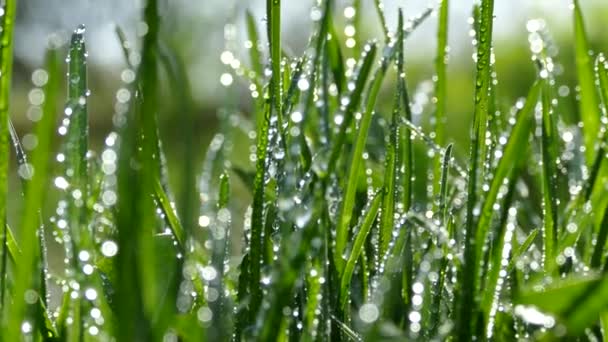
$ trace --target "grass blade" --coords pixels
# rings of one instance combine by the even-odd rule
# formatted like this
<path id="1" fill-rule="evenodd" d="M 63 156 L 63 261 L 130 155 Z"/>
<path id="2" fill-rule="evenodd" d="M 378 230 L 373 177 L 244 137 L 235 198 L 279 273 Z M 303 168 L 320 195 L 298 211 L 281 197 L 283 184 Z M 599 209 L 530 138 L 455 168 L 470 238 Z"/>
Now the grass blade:
<path id="1" fill-rule="evenodd" d="M 360 59 L 360 62 L 357 70 L 355 73 L 355 87 L 348 96 L 349 100 L 347 105 L 343 112 L 343 121 L 340 126 L 338 134 L 333 141 L 328 167 L 328 174 L 331 174 L 334 170 L 346 139 L 346 131 L 351 125 L 355 111 L 359 108 L 363 92 L 372 67 L 376 52 L 376 44 L 370 44 L 365 47 Z"/>
<path id="2" fill-rule="evenodd" d="M 538 235 L 539 230 L 538 228 L 531 231 L 524 241 L 519 247 L 512 255 L 511 259 L 507 268 L 507 272 L 511 272 L 516 263 L 519 259 L 530 247 Z"/>
<path id="3" fill-rule="evenodd" d="M 395 96 L 395 102 L 393 106 L 393 110 L 391 122 L 390 133 L 386 147 L 384 184 L 383 189 L 383 201 L 380 222 L 379 245 L 378 258 L 382 259 L 384 256 L 392 236 L 394 221 L 395 201 L 397 176 L 401 166 L 397 162 L 401 138 L 400 122 L 399 117 L 401 109 L 401 99 L 402 93 L 398 87 Z M 397 43 L 399 46 L 399 54 L 402 54 L 403 34 L 403 30 L 399 30 Z M 403 16 L 400 9 L 398 19 L 398 27 L 403 27 Z"/>
<path id="4" fill-rule="evenodd" d="M 268 35 L 268 39 L 270 47 L 270 59 L 272 74 L 270 82 L 271 95 L 273 98 L 273 105 L 279 118 L 279 123 L 283 121 L 280 118 L 282 111 L 282 84 L 281 61 L 281 0 L 267 0 Z"/>
<path id="5" fill-rule="evenodd" d="M 543 161 L 542 170 L 543 206 L 544 208 L 543 223 L 545 273 L 554 268 L 555 250 L 557 246 L 557 242 L 558 232 L 557 227 L 558 223 L 556 198 L 558 193 L 557 184 L 557 173 L 555 169 L 556 151 L 556 134 L 551 105 L 551 96 L 549 92 L 549 86 L 545 81 L 542 93 L 542 119 L 541 142 L 541 152 Z"/>
<path id="6" fill-rule="evenodd" d="M 400 137 L 400 144 L 401 158 L 400 163 L 401 177 L 403 181 L 403 188 L 401 201 L 403 206 L 403 212 L 409 212 L 413 198 L 413 179 L 414 175 L 413 160 L 412 130 L 406 124 Z M 410 105 L 410 101 L 405 76 L 404 53 L 404 41 L 406 33 L 402 27 L 402 15 L 400 10 L 398 29 L 399 29 L 398 37 L 397 71 L 399 76 L 397 86 L 402 102 L 404 113 L 403 117 L 407 122 L 411 122 L 412 118 L 412 113 Z"/>
<path id="7" fill-rule="evenodd" d="M 144 8 L 144 16 L 148 29 L 143 41 L 143 50 L 141 56 L 141 63 L 137 72 L 136 84 L 141 92 L 131 101 L 126 123 L 122 130 L 118 172 L 118 200 L 117 205 L 118 253 L 115 259 L 115 268 L 117 272 L 116 297 L 117 322 L 115 335 L 118 340 L 140 341 L 149 340 L 154 336 L 150 321 L 150 313 L 158 306 L 156 301 L 158 290 L 156 284 L 157 277 L 153 268 L 145 265 L 155 264 L 154 245 L 153 237 L 155 232 L 154 215 L 155 210 L 151 195 L 154 188 L 154 183 L 160 169 L 157 151 L 159 142 L 155 139 L 157 130 L 154 115 L 157 109 L 157 74 L 156 55 L 159 19 L 156 1 L 149 0 Z M 131 166 L 136 162 L 137 168 Z"/>
<path id="8" fill-rule="evenodd" d="M 226 308 L 227 304 L 225 298 L 224 290 L 225 284 L 224 275 L 226 260 L 229 256 L 230 226 L 230 212 L 228 209 L 228 204 L 230 197 L 230 180 L 227 173 L 223 173 L 220 177 L 219 192 L 217 207 L 218 210 L 216 227 L 213 231 L 213 247 L 211 261 L 212 267 L 217 271 L 217 275 L 209 284 L 218 292 L 218 299 L 209 303 L 213 316 L 214 337 L 221 340 L 228 340 L 230 335 L 230 329 L 228 328 L 229 316 L 229 308 Z"/>
<path id="9" fill-rule="evenodd" d="M 171 205 L 171 203 L 161 184 L 159 179 L 156 179 L 154 186 L 154 191 L 155 197 L 159 204 L 162 211 L 165 216 L 167 223 L 171 230 L 173 234 L 178 245 L 178 247 L 181 253 L 184 253 L 185 249 L 185 233 L 184 229 L 181 224 L 180 221 Z"/>
<path id="10" fill-rule="evenodd" d="M 35 274 L 39 274 L 39 262 L 41 258 L 37 233 L 40 222 L 40 216 L 32 213 L 39 213 L 45 200 L 47 192 L 49 174 L 48 169 L 51 153 L 52 142 L 54 135 L 54 127 L 56 119 L 56 103 L 59 75 L 56 60 L 55 51 L 49 50 L 47 58 L 48 62 L 48 79 L 45 89 L 46 100 L 44 105 L 43 116 L 36 128 L 36 132 L 39 142 L 38 148 L 33 152 L 32 163 L 33 174 L 25 195 L 24 215 L 22 219 L 20 233 L 22 246 L 20 256 L 17 263 L 13 294 L 14 298 L 23 298 L 28 289 L 37 288 L 33 283 Z M 18 340 L 21 333 L 20 329 L 24 321 L 29 321 L 26 315 L 28 309 L 27 302 L 17 299 L 9 309 L 9 319 L 4 338 L 8 340 Z M 30 322 L 35 325 L 45 328 L 46 324 Z M 43 336 L 48 336 L 52 331 L 45 331 Z M 9 238 L 9 249 L 15 242 L 11 243 Z M 12 249 L 17 250 L 16 244 Z M 42 309 L 42 314 L 47 309 Z M 45 291 L 40 294 L 46 295 Z"/>
<path id="11" fill-rule="evenodd" d="M 249 249 L 249 264 L 247 284 L 250 296 L 249 309 L 248 307 L 250 317 L 256 315 L 262 300 L 262 294 L 260 286 L 261 271 L 260 270 L 263 256 L 262 245 L 262 232 L 264 227 L 265 180 L 267 168 L 267 158 L 269 146 L 269 131 L 271 110 L 271 104 L 267 101 L 264 106 L 264 121 L 259 125 L 258 136 L 258 140 L 256 146 L 256 172 L 254 180 L 252 213 L 251 222 L 251 237 Z M 241 272 L 245 271 L 242 268 Z"/>
<path id="12" fill-rule="evenodd" d="M 471 132 L 471 150 L 470 155 L 468 187 L 464 244 L 464 264 L 459 280 L 463 285 L 460 301 L 458 305 L 456 328 L 458 340 L 463 341 L 470 341 L 474 327 L 470 323 L 476 312 L 476 300 L 475 295 L 477 282 L 476 278 L 478 262 L 474 218 L 474 210 L 477 200 L 477 179 L 483 179 L 483 166 L 480 167 L 479 163 L 483 156 L 480 152 L 485 141 L 489 103 L 490 59 L 492 43 L 493 20 L 494 0 L 482 0 L 481 8 L 480 35 L 479 40 L 480 44 L 477 53 L 477 66 L 473 128 Z"/>
<path id="13" fill-rule="evenodd" d="M 578 0 L 573 0 L 574 11 L 573 11 L 575 43 L 575 52 L 577 72 L 580 90 L 579 114 L 583 123 L 585 154 L 587 161 L 587 165 L 592 165 L 595 151 L 595 146 L 600 126 L 600 119 L 599 100 L 597 95 L 593 73 L 592 58 L 585 28 L 582 12 Z"/>
<path id="14" fill-rule="evenodd" d="M 311 219 L 307 225 L 284 237 L 286 239 L 286 243 L 282 245 L 279 258 L 277 259 L 278 263 L 270 277 L 274 280 L 269 291 L 270 296 L 268 303 L 258 317 L 258 323 L 261 327 L 257 340 L 264 341 L 275 341 L 281 332 L 282 321 L 284 321 L 283 308 L 289 304 L 294 292 L 295 287 L 299 285 L 305 263 L 311 253 L 313 256 L 319 252 L 317 247 L 311 245 L 312 238 L 318 234 L 315 223 L 316 219 Z M 319 201 L 321 198 L 319 191 L 315 191 L 315 200 Z M 320 213 L 316 212 L 311 215 L 316 218 Z"/>
<path id="15" fill-rule="evenodd" d="M 72 176 L 70 180 L 70 189 L 73 197 L 81 198 L 81 201 L 69 201 L 70 234 L 73 241 L 72 248 L 74 255 L 74 261 L 78 260 L 76 256 L 79 248 L 90 248 L 92 242 L 88 240 L 91 238 L 87 225 L 87 209 L 84 203 L 88 197 L 88 186 L 89 180 L 87 154 L 88 148 L 88 122 L 87 99 L 88 95 L 87 82 L 86 57 L 87 53 L 84 39 L 85 29 L 82 24 L 74 32 L 72 36 L 67 60 L 68 64 L 68 97 L 65 112 L 70 121 L 67 136 L 67 165 L 72 171 Z"/>
<path id="16" fill-rule="evenodd" d="M 567 329 L 567 334 L 570 338 L 581 335 L 587 327 L 594 322 L 598 321 L 601 312 L 605 311 L 608 306 L 608 279 L 605 275 L 581 276 L 575 278 L 561 279 L 555 280 L 541 292 L 534 291 L 534 287 L 528 290 L 524 290 L 517 300 L 520 304 L 533 305 L 544 312 L 554 315 L 560 323 L 564 324 Z"/>
<path id="17" fill-rule="evenodd" d="M 390 41 L 390 37 L 388 27 L 386 23 L 386 21 L 384 11 L 384 5 L 382 1 L 383 0 L 374 0 L 374 3 L 376 11 L 382 30 L 383 31 L 385 40 L 385 44 L 388 45 Z"/>
<path id="18" fill-rule="evenodd" d="M 449 0 L 442 0 L 439 11 L 438 29 L 437 54 L 435 64 L 436 79 L 435 84 L 435 96 L 437 100 L 436 104 L 435 119 L 435 131 L 436 143 L 441 146 L 444 146 L 446 142 L 446 125 L 447 119 L 446 115 L 447 99 L 447 69 L 448 47 L 448 24 Z M 441 174 L 441 156 L 437 155 L 435 159 L 434 180 L 434 193 L 438 193 L 441 186 L 440 180 Z"/>
<path id="19" fill-rule="evenodd" d="M 9 107 L 13 60 L 13 35 L 16 7 L 16 0 L 9 0 L 4 3 L 1 27 L 0 38 L 2 45 L 0 48 L 0 146 L 0 227 L 6 227 L 7 209 L 8 177 L 10 156 L 9 145 Z M 7 275 L 5 274 L 6 268 L 2 267 L 2 284 L 0 297 L 3 299 L 0 303 L 3 312 L 5 308 L 4 297 L 5 283 Z M 5 264 L 6 256 L 6 234 L 3 234 L 3 264 Z"/>
<path id="20" fill-rule="evenodd" d="M 340 296 L 340 305 L 343 310 L 345 308 L 347 296 L 349 292 L 349 286 L 351 283 L 352 274 L 356 263 L 363 250 L 364 244 L 375 220 L 383 196 L 378 193 L 377 192 L 372 199 L 366 211 L 362 216 L 362 221 L 359 232 L 356 235 L 351 252 L 341 277 Z"/>
<path id="21" fill-rule="evenodd" d="M 476 237 L 477 255 L 480 255 L 488 234 L 492 217 L 494 212 L 494 206 L 505 180 L 509 178 L 517 164 L 521 162 L 523 158 L 517 158 L 526 148 L 531 130 L 533 126 L 535 108 L 538 102 L 543 82 L 536 82 L 530 90 L 524 106 L 518 115 L 516 123 L 511 132 L 501 158 L 494 172 L 489 190 L 486 194 L 485 201 L 483 204 L 476 231 Z"/>
<path id="22" fill-rule="evenodd" d="M 261 77 L 263 74 L 263 66 L 261 60 L 259 47 L 261 46 L 255 18 L 249 9 L 246 12 L 246 25 L 247 29 L 248 39 L 251 45 L 248 49 L 249 53 L 250 61 L 252 70 L 256 73 L 256 77 Z"/>
<path id="23" fill-rule="evenodd" d="M 252 216 L 249 269 L 249 287 L 250 299 L 248 311 L 251 318 L 255 317 L 261 304 L 262 296 L 260 285 L 260 269 L 262 261 L 262 232 L 264 224 L 265 180 L 267 165 L 267 158 L 269 146 L 269 138 L 270 118 L 274 108 L 277 116 L 281 116 L 282 97 L 281 74 L 280 66 L 281 58 L 280 25 L 280 0 L 267 0 L 266 4 L 268 23 L 268 39 L 270 44 L 272 76 L 270 82 L 271 96 L 270 103 L 264 103 L 264 121 L 260 123 L 258 131 L 258 140 L 256 150 L 256 173 L 254 181 L 254 194 Z"/>
<path id="24" fill-rule="evenodd" d="M 381 66 L 377 69 L 367 94 L 365 109 L 359 124 L 359 128 L 355 142 L 355 146 L 351 152 L 350 161 L 348 168 L 348 175 L 346 180 L 343 201 L 340 207 L 340 211 L 336 228 L 336 246 L 334 258 L 336 266 L 339 272 L 343 272 L 344 262 L 343 255 L 347 240 L 352 217 L 361 165 L 363 161 L 363 154 L 372 117 L 377 97 L 385 75 L 391 60 L 393 58 L 395 50 L 389 47 L 386 52 L 381 62 Z"/>
<path id="25" fill-rule="evenodd" d="M 484 288 L 486 289 L 483 293 L 481 303 L 481 308 L 484 312 L 483 321 L 485 336 L 492 336 L 493 330 L 486 331 L 490 326 L 489 324 L 492 319 L 492 315 L 496 315 L 495 302 L 501 287 L 498 282 L 500 275 L 500 271 L 505 269 L 505 262 L 510 254 L 511 243 L 513 235 L 514 226 L 512 221 L 515 219 L 510 211 L 515 191 L 515 187 L 516 181 L 514 175 L 507 179 L 508 185 L 508 189 L 504 197 L 498 226 L 499 228 L 496 232 L 496 240 L 492 247 L 490 269 L 484 280 Z"/>
<path id="26" fill-rule="evenodd" d="M 608 210 L 605 209 L 602 221 L 601 221 L 599 233 L 595 244 L 593 253 L 591 258 L 590 265 L 591 268 L 599 268 L 602 263 L 602 259 L 604 255 L 604 250 L 606 242 L 608 238 Z"/>

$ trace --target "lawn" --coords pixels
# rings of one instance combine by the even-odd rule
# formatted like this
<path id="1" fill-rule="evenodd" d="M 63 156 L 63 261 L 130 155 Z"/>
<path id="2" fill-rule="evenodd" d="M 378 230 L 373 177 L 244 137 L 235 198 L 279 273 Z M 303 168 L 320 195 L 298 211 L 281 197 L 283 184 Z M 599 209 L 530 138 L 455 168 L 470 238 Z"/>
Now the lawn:
<path id="1" fill-rule="evenodd" d="M 130 42 L 119 26 L 116 31 L 129 70 L 117 92 L 112 130 L 98 149 L 90 146 L 89 101 L 96 93 L 88 87 L 87 44 L 92 44 L 83 25 L 75 28 L 67 45 L 47 48 L 44 68 L 34 71 L 29 101 L 38 109 L 32 134 L 19 134 L 12 125 L 11 82 L 17 0 L 5 0 L 0 15 L 0 251 L 0 341 L 390 341 L 555 340 L 608 341 L 608 157 L 608 62 L 600 51 L 593 52 L 579 0 L 573 0 L 571 15 L 574 31 L 567 46 L 576 61 L 567 73 L 575 77 L 576 87 L 570 89 L 563 84 L 563 64 L 554 40 L 543 19 L 528 20 L 529 65 L 536 75 L 520 92 L 527 96 L 513 101 L 503 95 L 493 47 L 495 0 L 482 0 L 472 8 L 471 31 L 474 52 L 470 80 L 475 94 L 457 100 L 473 107 L 467 118 L 454 118 L 453 99 L 458 92 L 448 68 L 449 0 L 442 0 L 407 21 L 399 8 L 396 26 L 386 22 L 382 0 L 373 0 L 375 12 L 363 13 L 361 0 L 339 9 L 333 0 L 319 0 L 310 13 L 313 31 L 303 55 L 295 55 L 283 44 L 281 9 L 289 1 L 267 0 L 265 20 L 245 12 L 246 57 L 231 49 L 216 52 L 226 67 L 219 80 L 228 93 L 225 108 L 206 152 L 196 148 L 201 132 L 186 64 L 161 34 L 163 20 L 156 0 L 144 2 L 141 42 Z M 434 22 L 437 48 L 428 52 L 431 82 L 413 83 L 408 74 L 408 39 L 422 23 Z M 180 134 L 166 140 L 157 113 L 168 95 L 180 114 L 172 119 Z M 379 36 L 366 42 L 359 38 L 364 19 L 380 26 Z M 236 96 L 247 96 L 251 106 L 246 114 L 234 108 Z M 448 124 L 457 120 L 471 122 L 465 131 Z M 519 64 L 501 66 L 516 75 Z M 49 267 L 49 259 L 61 259 L 61 267 Z M 15 168 L 19 179 L 8 177 Z"/>

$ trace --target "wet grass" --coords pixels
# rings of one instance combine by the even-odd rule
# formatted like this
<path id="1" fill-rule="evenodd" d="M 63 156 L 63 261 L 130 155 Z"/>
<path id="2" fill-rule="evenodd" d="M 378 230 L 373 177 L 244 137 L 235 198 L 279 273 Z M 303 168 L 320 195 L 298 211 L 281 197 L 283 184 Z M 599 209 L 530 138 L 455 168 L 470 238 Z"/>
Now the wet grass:
<path id="1" fill-rule="evenodd" d="M 373 1 L 381 34 L 375 41 L 360 42 L 362 1 L 342 8 L 330 0 L 322 1 L 311 10 L 314 31 L 302 56 L 293 56 L 282 47 L 281 9 L 287 2 L 268 0 L 266 22 L 247 11 L 244 21 L 246 36 L 240 43 L 249 49 L 241 61 L 237 51 L 218 52 L 228 68 L 221 81 L 230 97 L 240 93 L 242 84 L 251 92 L 252 110 L 248 116 L 227 103 L 224 116 L 200 166 L 191 122 L 193 104 L 184 64 L 161 34 L 162 20 L 155 1 L 148 1 L 142 14 L 148 28 L 138 53 L 119 28 L 116 37 L 124 48 L 127 76 L 115 99 L 114 129 L 99 152 L 90 151 L 87 102 L 96 90 L 88 88 L 84 26 L 75 29 L 69 46 L 49 48 L 44 69 L 33 74 L 34 94 L 45 94 L 34 130 L 38 147 L 26 152 L 9 122 L 9 98 L 15 1 L 6 1 L 2 21 L 0 56 L 0 216 L 2 243 L 0 340 L 13 341 L 241 341 L 486 340 L 606 340 L 608 324 L 608 259 L 605 254 L 608 237 L 607 157 L 608 69 L 603 54 L 590 52 L 581 7 L 574 1 L 573 20 L 578 93 L 562 94 L 558 68 L 559 55 L 542 19 L 528 21 L 531 64 L 537 67 L 537 79 L 528 86 L 527 96 L 509 105 L 500 97 L 501 82 L 494 69 L 493 37 L 494 0 L 483 0 L 473 9 L 475 94 L 466 100 L 475 105 L 468 147 L 445 125 L 451 112 L 446 99 L 451 96 L 448 62 L 448 0 L 406 21 L 400 9 L 395 26 L 388 22 L 382 1 Z M 437 19 L 437 46 L 433 87 L 413 84 L 407 73 L 408 38 L 420 24 Z M 160 141 L 157 113 L 162 72 L 179 104 L 182 141 Z M 12 134 L 23 196 L 8 194 L 9 139 Z M 48 273 L 47 235 L 62 247 L 63 269 Z M 165 165 L 167 145 L 183 144 L 182 164 L 173 171 Z M 570 124 L 564 118 L 566 96 L 578 100 L 580 123 Z M 23 216 L 6 225 L 7 201 L 22 202 Z M 183 185 L 174 189 L 167 181 L 170 171 L 178 173 Z M 50 212 L 44 204 L 52 192 L 60 197 Z M 62 78 L 57 60 L 66 55 L 67 76 Z M 418 110 L 416 100 L 430 96 L 430 104 Z M 58 87 L 67 85 L 67 99 L 59 99 Z M 249 208 L 240 211 L 238 202 L 250 201 Z M 64 102 L 63 114 L 55 108 Z"/>

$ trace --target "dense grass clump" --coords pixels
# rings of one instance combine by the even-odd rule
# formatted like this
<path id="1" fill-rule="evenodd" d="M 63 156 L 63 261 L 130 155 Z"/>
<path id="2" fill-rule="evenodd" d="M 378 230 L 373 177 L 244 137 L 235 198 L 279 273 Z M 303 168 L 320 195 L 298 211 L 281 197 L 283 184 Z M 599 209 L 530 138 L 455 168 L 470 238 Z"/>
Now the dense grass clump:
<path id="1" fill-rule="evenodd" d="M 191 127 L 193 102 L 184 65 L 160 34 L 162 23 L 155 0 L 148 0 L 143 13 L 147 28 L 138 60 L 121 30 L 117 30 L 133 80 L 118 91 L 114 127 L 99 154 L 89 150 L 88 101 L 87 62 L 84 25 L 75 29 L 68 48 L 49 47 L 45 66 L 34 82 L 44 96 L 35 130 L 38 146 L 27 156 L 9 120 L 9 105 L 15 0 L 6 0 L 0 20 L 0 219 L 2 243 L 0 277 L 0 341 L 212 341 L 487 340 L 608 340 L 608 259 L 605 252 L 608 235 L 608 163 L 606 148 L 608 117 L 608 65 L 603 55 L 590 52 L 579 2 L 573 1 L 574 43 L 579 92 L 560 96 L 557 50 L 542 20 L 528 22 L 530 56 L 538 74 L 524 98 L 509 106 L 500 98 L 492 45 L 494 0 L 482 0 L 473 10 L 475 93 L 468 101 L 475 105 L 468 139 L 451 140 L 448 126 L 450 85 L 447 69 L 449 4 L 446 0 L 406 22 L 400 9 L 394 32 L 386 21 L 381 0 L 374 1 L 382 36 L 371 42 L 360 42 L 361 0 L 345 8 L 346 23 L 336 20 L 336 4 L 330 0 L 317 1 L 312 11 L 314 33 L 303 56 L 293 56 L 281 47 L 281 0 L 267 1 L 266 30 L 268 46 L 264 46 L 258 19 L 246 14 L 248 56 L 241 62 L 236 51 L 222 51 L 222 62 L 231 66 L 221 83 L 230 86 L 235 76 L 252 92 L 252 115 L 234 111 L 220 118 L 221 132 L 214 137 L 199 168 L 194 142 L 198 133 Z M 411 87 L 406 71 L 409 35 L 424 21 L 437 19 L 437 45 L 430 105 L 421 111 L 430 125 L 420 126 L 413 118 Z M 180 107 L 181 141 L 161 141 L 156 118 L 162 79 L 166 81 Z M 164 152 L 170 144 L 182 144 L 183 157 L 176 173 L 182 187 L 171 189 Z M 8 193 L 10 136 L 13 143 L 22 196 Z M 62 272 L 48 272 L 47 236 L 61 246 Z M 565 96 L 575 97 L 580 123 L 570 124 L 563 119 Z M 7 224 L 8 201 L 18 201 L 23 213 L 13 228 Z M 59 56 L 67 56 L 67 77 L 61 77 Z M 49 188 L 59 192 L 61 198 L 50 206 Z M 58 98 L 61 85 L 67 83 L 67 99 Z M 243 212 L 236 203 L 245 199 L 252 204 Z M 65 102 L 62 113 L 55 108 Z"/>

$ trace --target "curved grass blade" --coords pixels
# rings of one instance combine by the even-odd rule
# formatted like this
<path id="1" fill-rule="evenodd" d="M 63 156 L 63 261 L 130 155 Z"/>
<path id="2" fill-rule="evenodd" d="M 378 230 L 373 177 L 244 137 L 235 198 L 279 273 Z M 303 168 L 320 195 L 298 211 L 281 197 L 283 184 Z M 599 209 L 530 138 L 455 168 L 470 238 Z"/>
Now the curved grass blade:
<path id="1" fill-rule="evenodd" d="M 297 101 L 298 96 L 300 91 L 297 86 L 298 82 L 301 78 L 303 71 L 303 67 L 307 59 L 306 56 L 304 56 L 298 60 L 294 69 L 291 75 L 290 82 L 287 92 L 284 98 L 283 107 L 283 116 L 290 112 L 293 106 Z M 282 129 L 282 127 L 279 128 Z"/>
<path id="2" fill-rule="evenodd" d="M 500 289 L 498 283 L 500 271 L 505 269 L 506 264 L 503 262 L 507 260 L 511 250 L 512 232 L 513 228 L 507 227 L 513 223 L 509 221 L 510 211 L 515 191 L 516 178 L 514 174 L 506 180 L 508 183 L 508 190 L 504 197 L 504 201 L 501 205 L 501 213 L 498 225 L 499 229 L 496 232 L 496 241 L 493 245 L 490 256 L 491 260 L 490 269 L 485 277 L 484 286 L 485 290 L 482 295 L 481 308 L 484 314 L 483 319 L 484 331 L 486 332 L 485 336 L 492 336 L 493 331 L 486 331 L 490 326 L 491 315 L 495 313 L 493 308 Z"/>
<path id="3" fill-rule="evenodd" d="M 573 0 L 574 12 L 573 10 L 575 46 L 576 68 L 580 89 L 579 115 L 583 123 L 585 153 L 587 165 L 592 165 L 595 151 L 595 147 L 597 139 L 597 134 L 600 129 L 600 113 L 599 104 L 593 72 L 592 58 L 590 55 L 590 48 L 586 32 L 582 13 L 578 0 Z"/>
<path id="4" fill-rule="evenodd" d="M 474 210 L 477 200 L 477 179 L 484 179 L 479 163 L 483 156 L 480 152 L 485 141 L 489 103 L 490 59 L 492 43 L 493 20 L 494 0 L 482 0 L 481 8 L 480 35 L 479 40 L 480 44 L 477 53 L 477 65 L 473 127 L 471 131 L 471 148 L 469 164 L 469 172 L 464 243 L 464 262 L 462 271 L 460 275 L 461 295 L 458 302 L 458 309 L 456 315 L 457 322 L 455 327 L 458 340 L 467 341 L 471 339 L 474 329 L 471 318 L 476 314 L 476 291 L 477 281 L 476 277 L 478 264 L 474 216 Z"/>
<path id="5" fill-rule="evenodd" d="M 599 320 L 601 312 L 605 311 L 608 306 L 608 277 L 605 274 L 601 275 L 596 275 L 565 279 L 559 279 L 555 280 L 541 292 L 535 292 L 532 286 L 532 290 L 524 290 L 517 299 L 518 304 L 533 305 L 544 312 L 555 316 L 559 322 L 563 324 L 567 329 L 567 337 L 575 337 L 583 333 L 585 329 L 589 327 Z"/>
<path id="6" fill-rule="evenodd" d="M 381 27 L 384 34 L 385 42 L 386 45 L 388 45 L 390 41 L 390 37 L 388 27 L 386 23 L 386 21 L 384 11 L 384 5 L 381 0 L 374 0 L 374 3 L 377 15 L 380 22 Z"/>
<path id="7" fill-rule="evenodd" d="M 447 97 L 447 77 L 448 39 L 448 19 L 449 0 L 442 0 L 440 4 L 437 37 L 437 55 L 435 61 L 435 70 L 436 74 L 435 89 L 435 96 L 437 100 L 435 107 L 435 135 L 437 144 L 444 147 L 446 140 L 446 126 L 447 119 L 446 115 Z M 438 193 L 442 184 L 440 179 L 441 175 L 441 156 L 437 155 L 435 159 L 434 178 L 434 193 Z"/>
<path id="8" fill-rule="evenodd" d="M 485 201 L 483 204 L 476 230 L 476 237 L 477 255 L 480 255 L 488 235 L 496 201 L 504 181 L 509 178 L 517 164 L 521 163 L 524 159 L 519 157 L 528 144 L 528 140 L 534 121 L 534 111 L 539 99 L 542 86 L 542 82 L 537 81 L 530 90 L 525 103 L 519 114 L 503 152 L 503 155 L 494 171 L 489 190 L 485 195 Z"/>
<path id="9" fill-rule="evenodd" d="M 7 245 L 8 255 L 11 261 L 16 265 L 18 261 L 21 257 L 22 252 L 18 245 L 16 240 L 12 231 L 8 225 L 5 225 L 6 231 Z"/>
<path id="10" fill-rule="evenodd" d="M 336 267 L 339 272 L 343 272 L 344 262 L 343 255 L 347 240 L 355 202 L 355 196 L 358 184 L 358 179 L 363 158 L 363 154 L 372 117 L 378 94 L 387 70 L 396 50 L 394 47 L 387 47 L 379 68 L 377 69 L 367 94 L 365 109 L 359 124 L 359 128 L 355 142 L 355 146 L 351 152 L 343 199 L 338 216 L 338 221 L 336 227 L 336 243 L 334 256 Z"/>
<path id="11" fill-rule="evenodd" d="M 160 204 L 160 208 L 165 216 L 167 222 L 175 238 L 178 245 L 178 249 L 184 254 L 185 233 L 184 229 L 181 224 L 180 221 L 171 205 L 171 203 L 167 195 L 163 189 L 159 179 L 156 179 L 154 186 L 154 191 L 155 197 L 159 204 Z"/>
<path id="12" fill-rule="evenodd" d="M 350 93 L 348 97 L 348 103 L 343 112 L 343 121 L 340 126 L 338 134 L 333 142 L 328 165 L 328 174 L 333 173 L 338 159 L 343 148 L 346 138 L 346 131 L 351 125 L 355 111 L 359 108 L 362 96 L 362 94 L 372 67 L 376 52 L 376 44 L 370 44 L 365 47 L 360 59 L 360 63 L 355 74 L 354 88 Z"/>
<path id="13" fill-rule="evenodd" d="M 371 200 L 367 212 L 363 213 L 361 226 L 359 231 L 356 235 L 351 252 L 341 277 L 340 294 L 340 306 L 342 310 L 344 310 L 351 280 L 352 274 L 357 261 L 363 250 L 364 244 L 371 229 L 379 209 L 382 197 L 378 192 Z"/>
<path id="14" fill-rule="evenodd" d="M 519 247 L 512 255 L 511 259 L 507 268 L 507 272 L 510 273 L 515 266 L 520 256 L 524 254 L 530 247 L 534 241 L 538 234 L 539 230 L 537 227 L 536 229 L 532 230 L 524 241 Z"/>
<path id="15" fill-rule="evenodd" d="M 195 127 L 192 123 L 195 119 L 191 89 L 185 65 L 183 61 L 175 52 L 176 49 L 172 48 L 161 40 L 158 44 L 157 48 L 159 59 L 166 69 L 173 89 L 173 93 L 178 103 L 178 109 L 181 116 L 180 124 L 181 138 L 181 148 L 182 160 L 179 171 L 182 181 L 182 185 L 179 191 L 177 211 L 182 224 L 184 234 L 181 238 L 183 248 L 186 237 L 191 235 L 196 228 L 196 212 L 198 209 L 198 199 L 199 195 L 196 190 L 196 175 L 198 162 L 196 156 L 195 147 L 195 137 L 197 133 Z M 163 154 L 160 145 L 160 139 L 158 139 L 158 153 Z"/>
<path id="16" fill-rule="evenodd" d="M 260 43 L 258 31 L 255 19 L 253 15 L 250 10 L 246 10 L 246 23 L 248 39 L 251 45 L 248 50 L 249 50 L 249 54 L 251 65 L 252 70 L 256 73 L 257 77 L 261 77 L 263 74 L 263 66 L 261 61 L 259 47 L 260 47 Z"/>
<path id="17" fill-rule="evenodd" d="M 352 341 L 358 342 L 362 342 L 363 338 L 356 332 L 345 323 L 341 321 L 336 317 L 332 315 L 331 317 L 332 319 L 337 325 L 342 333 Z"/>
<path id="18" fill-rule="evenodd" d="M 271 277 L 274 280 L 268 293 L 270 294 L 268 303 L 261 312 L 258 318 L 258 322 L 261 327 L 259 334 L 256 340 L 263 341 L 276 341 L 281 331 L 282 321 L 285 322 L 283 312 L 283 308 L 289 305 L 294 293 L 295 288 L 299 286 L 302 273 L 307 260 L 312 253 L 313 257 L 318 251 L 318 248 L 312 245 L 312 239 L 320 233 L 314 223 L 319 213 L 315 211 L 312 215 L 312 218 L 306 226 L 295 231 L 285 238 L 285 244 L 281 246 L 280 255 L 277 260 L 278 264 L 274 268 Z M 315 200 L 320 201 L 322 198 L 318 190 L 315 190 Z"/>
<path id="19" fill-rule="evenodd" d="M 46 297 L 40 296 L 37 302 L 38 306 L 35 311 L 41 316 L 37 318 L 41 336 L 46 337 L 49 341 L 53 341 L 58 335 L 52 321 L 50 320 L 45 301 Z M 8 257 L 15 267 L 20 267 L 16 264 L 20 261 L 22 253 L 12 232 L 9 226 L 7 224 L 6 226 Z"/>
<path id="20" fill-rule="evenodd" d="M 45 100 L 42 118 L 36 128 L 36 135 L 38 139 L 38 146 L 32 156 L 32 167 L 33 173 L 25 194 L 24 214 L 21 223 L 20 232 L 22 249 L 17 264 L 15 276 L 13 298 L 23 298 L 27 290 L 33 288 L 34 275 L 39 273 L 39 267 L 45 265 L 38 265 L 42 260 L 39 238 L 37 236 L 37 232 L 40 227 L 40 216 L 35 214 L 40 212 L 47 193 L 49 175 L 48 168 L 50 160 L 52 143 L 56 119 L 56 103 L 59 75 L 54 50 L 49 50 L 47 58 L 48 62 L 48 79 L 45 89 Z M 17 340 L 21 333 L 20 329 L 23 321 L 26 321 L 27 304 L 22 300 L 15 300 L 9 308 L 9 321 L 5 331 L 7 340 Z M 48 326 L 43 322 L 37 322 L 37 326 L 43 329 L 42 334 L 51 338 L 56 336 L 56 332 L 50 329 L 44 329 Z M 46 310 L 44 306 L 38 310 L 44 320 Z M 40 291 L 42 296 L 46 296 L 46 291 Z M 36 302 L 42 306 L 42 301 Z M 14 250 L 18 249 L 15 243 Z"/>

